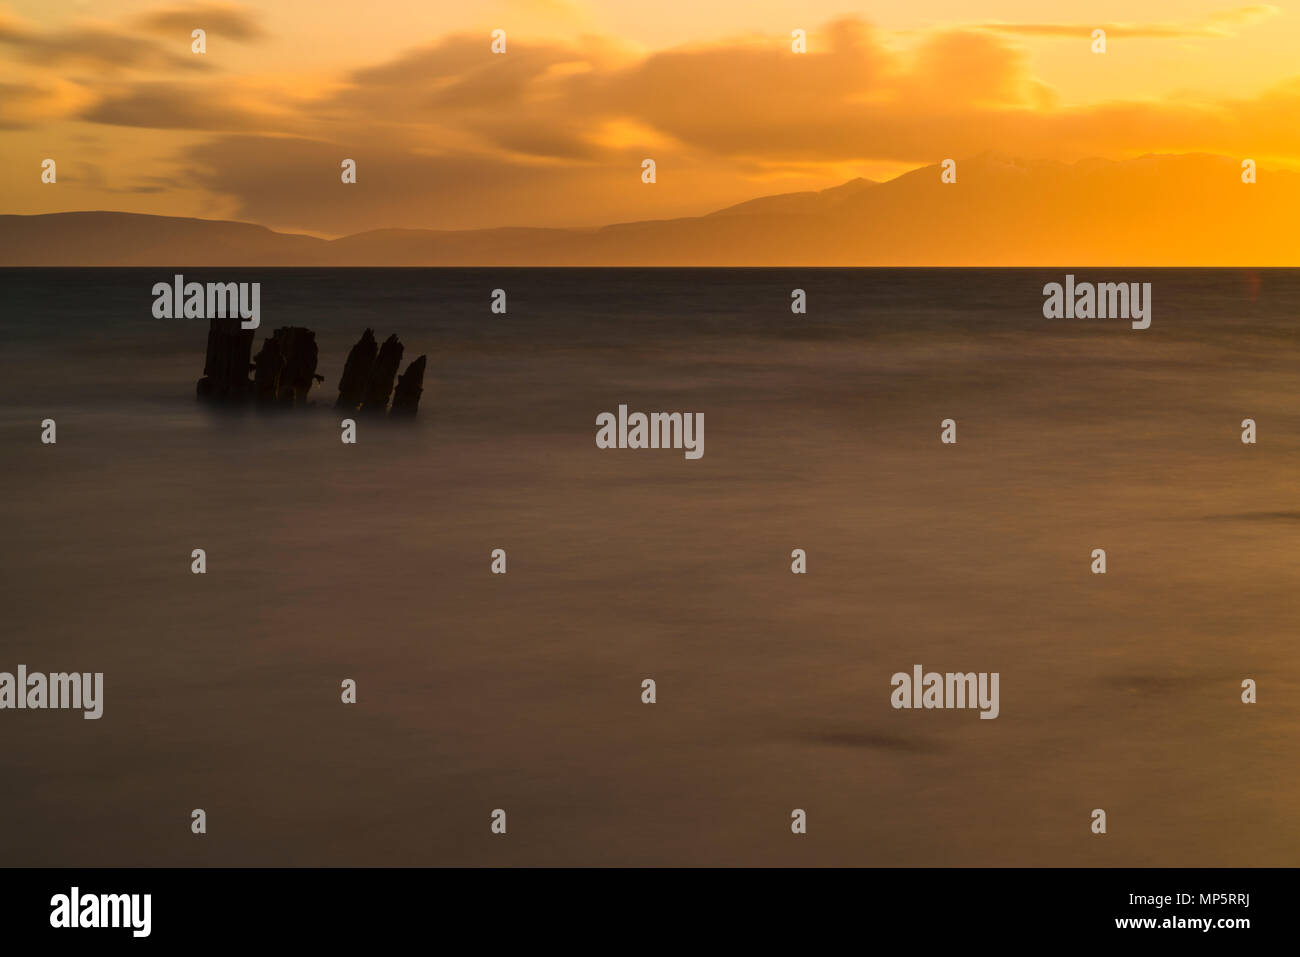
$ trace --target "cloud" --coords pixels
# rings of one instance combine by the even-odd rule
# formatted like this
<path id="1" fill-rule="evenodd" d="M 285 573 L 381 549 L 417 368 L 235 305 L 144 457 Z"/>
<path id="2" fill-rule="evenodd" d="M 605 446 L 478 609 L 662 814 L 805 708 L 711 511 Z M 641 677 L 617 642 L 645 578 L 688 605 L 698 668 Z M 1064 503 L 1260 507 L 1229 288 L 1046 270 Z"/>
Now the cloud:
<path id="1" fill-rule="evenodd" d="M 179 54 L 151 40 L 94 26 L 76 26 L 66 29 L 41 32 L 28 27 L 13 18 L 0 15 L 0 47 L 8 47 L 18 57 L 29 63 L 45 67 L 62 67 L 70 65 L 84 65 L 112 70 L 139 68 L 202 70 L 206 68 L 204 58 Z"/>
<path id="2" fill-rule="evenodd" d="M 201 72 L 212 68 L 213 61 L 190 52 L 190 32 L 197 27 L 241 42 L 261 39 L 265 34 L 254 18 L 242 8 L 219 3 L 167 8 L 145 15 L 134 21 L 134 30 L 118 30 L 91 23 L 75 24 L 66 28 L 40 31 L 0 11 L 0 47 L 10 48 L 15 56 L 31 64 L 43 67 L 87 66 L 112 71 L 131 69 L 142 70 Z M 140 32 L 172 37 L 164 43 Z"/>
<path id="3" fill-rule="evenodd" d="M 383 227 L 427 227 L 464 228 L 484 224 L 497 225 L 561 216 L 575 193 L 585 188 L 608 189 L 612 171 L 592 175 L 570 167 L 531 165 L 473 154 L 426 155 L 380 141 L 337 142 L 258 135 L 224 136 L 187 152 L 197 185 L 214 193 L 235 198 L 239 217 L 270 224 L 294 224 L 314 232 L 339 234 Z M 340 162 L 347 157 L 357 162 L 357 183 L 344 186 L 340 179 Z"/>
<path id="4" fill-rule="evenodd" d="M 1182 23 L 1014 23 L 991 22 L 980 24 L 979 29 L 1013 35 L 1068 38 L 1077 39 L 1090 37 L 1093 30 L 1104 29 L 1109 37 L 1121 37 L 1151 39 L 1173 39 L 1203 37 L 1216 38 L 1235 36 L 1238 31 L 1232 28 L 1246 26 L 1277 14 L 1280 9 L 1270 5 L 1252 5 L 1238 8 L 1210 13 L 1201 20 Z"/>
<path id="5" fill-rule="evenodd" d="M 73 115 L 89 98 L 87 94 L 73 83 L 53 81 L 47 84 L 0 82 L 0 129 L 24 129 L 47 123 L 53 118 Z"/>
<path id="6" fill-rule="evenodd" d="M 225 91 L 216 90 L 206 85 L 151 82 L 128 85 L 119 92 L 108 93 L 80 114 L 80 118 L 90 122 L 120 126 L 161 129 L 219 131 L 244 131 L 265 129 L 275 124 L 275 115 L 243 107 L 234 102 Z"/>
<path id="7" fill-rule="evenodd" d="M 0 83 L 0 129 L 21 129 L 31 125 L 40 105 L 47 95 L 45 90 L 26 84 Z"/>
<path id="8" fill-rule="evenodd" d="M 537 158 L 576 159 L 593 157 L 587 135 L 593 123 L 600 122 L 582 102 L 585 90 L 608 74 L 621 60 L 612 47 L 596 38 L 581 38 L 571 43 L 514 43 L 506 56 L 489 55 L 480 36 L 450 36 L 429 47 L 411 51 L 390 62 L 353 73 L 339 93 L 320 105 L 320 111 L 343 120 L 363 118 L 366 124 L 390 124 L 395 135 L 433 147 L 459 149 L 476 147 Z"/>
<path id="9" fill-rule="evenodd" d="M 239 41 L 253 41 L 261 39 L 266 35 L 261 26 L 247 10 L 235 5 L 216 3 L 208 3 L 172 7 L 158 10 L 140 17 L 137 21 L 143 30 L 162 35 L 179 35 L 188 39 L 193 29 L 202 28 L 210 35 L 217 35 Z"/>

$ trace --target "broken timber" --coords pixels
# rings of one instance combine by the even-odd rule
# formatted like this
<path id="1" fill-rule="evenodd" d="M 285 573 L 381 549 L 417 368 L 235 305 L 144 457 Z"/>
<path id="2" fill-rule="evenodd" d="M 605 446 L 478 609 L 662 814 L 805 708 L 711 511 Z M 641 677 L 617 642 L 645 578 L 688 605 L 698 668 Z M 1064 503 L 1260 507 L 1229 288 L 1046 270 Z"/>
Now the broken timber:
<path id="1" fill-rule="evenodd" d="M 210 323 L 203 376 L 195 386 L 198 399 L 225 404 L 242 404 L 251 399 L 261 408 L 304 406 L 314 385 L 325 380 L 316 373 L 318 350 L 314 331 L 303 327 L 282 326 L 266 339 L 250 363 L 254 331 L 242 329 L 238 319 L 214 318 Z M 372 329 L 367 329 L 348 354 L 340 381 L 336 409 L 408 419 L 416 414 L 423 389 L 426 356 L 420 356 L 398 377 L 404 347 L 395 334 L 378 347 Z"/>

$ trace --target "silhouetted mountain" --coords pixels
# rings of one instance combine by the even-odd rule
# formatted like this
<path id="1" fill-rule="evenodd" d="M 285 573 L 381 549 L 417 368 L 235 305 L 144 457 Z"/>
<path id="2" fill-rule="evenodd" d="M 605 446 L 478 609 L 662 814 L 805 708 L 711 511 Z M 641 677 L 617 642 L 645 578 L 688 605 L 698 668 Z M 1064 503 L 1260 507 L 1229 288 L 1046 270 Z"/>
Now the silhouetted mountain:
<path id="1" fill-rule="evenodd" d="M 850 198 L 857 195 L 865 189 L 878 185 L 872 181 L 862 178 L 857 178 L 838 186 L 819 191 L 804 191 L 757 198 L 708 214 L 712 216 L 739 215 L 749 215 L 763 213 L 792 214 L 822 214 L 831 212 Z"/>
<path id="2" fill-rule="evenodd" d="M 236 222 L 97 211 L 24 216 L 0 215 L 0 265 L 71 265 L 104 266 L 235 264 L 262 265 L 312 264 L 325 255 L 328 241 L 300 235 L 278 233 L 258 225 Z"/>
<path id="3" fill-rule="evenodd" d="M 829 190 L 763 197 L 700 217 L 618 224 L 595 229 L 516 228 L 458 231 L 394 229 L 371 231 L 333 240 L 278 233 L 252 224 L 102 212 L 0 217 L 0 265 L 265 265 L 379 266 L 478 265 L 933 265 L 937 266 L 1006 265 L 1300 265 L 1300 246 L 1290 228 L 1300 213 L 1300 174 L 1259 170 L 1257 185 L 1241 183 L 1241 160 L 1201 154 L 1150 156 L 1124 161 L 1020 161 L 986 153 L 958 163 L 956 184 L 942 184 L 938 165 L 919 169 L 882 184 L 858 179 Z"/>

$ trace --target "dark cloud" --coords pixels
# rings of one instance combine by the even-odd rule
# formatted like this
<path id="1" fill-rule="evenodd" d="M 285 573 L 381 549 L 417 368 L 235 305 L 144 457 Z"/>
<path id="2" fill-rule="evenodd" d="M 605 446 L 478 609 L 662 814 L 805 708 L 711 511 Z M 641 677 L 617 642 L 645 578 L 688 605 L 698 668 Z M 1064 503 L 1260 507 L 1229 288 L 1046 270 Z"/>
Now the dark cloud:
<path id="1" fill-rule="evenodd" d="M 202 28 L 207 32 L 210 39 L 215 35 L 243 42 L 259 40 L 266 35 L 261 26 L 249 11 L 242 7 L 228 4 L 212 3 L 203 3 L 162 9 L 145 15 L 137 21 L 144 30 L 162 35 L 176 35 L 188 39 L 193 29 Z"/>
<path id="2" fill-rule="evenodd" d="M 80 118 L 89 122 L 120 126 L 161 129 L 220 131 L 248 131 L 262 129 L 268 125 L 267 118 L 226 102 L 222 93 L 206 86 L 151 82 L 130 85 L 121 92 L 108 94 L 80 114 Z"/>
<path id="3" fill-rule="evenodd" d="M 28 30 L 8 21 L 0 21 L 0 45 L 10 48 L 16 56 L 28 62 L 45 66 L 88 65 L 103 69 L 156 68 L 202 70 L 208 68 L 205 59 L 187 52 L 183 55 L 155 41 L 94 27 L 81 27 L 44 33 Z"/>

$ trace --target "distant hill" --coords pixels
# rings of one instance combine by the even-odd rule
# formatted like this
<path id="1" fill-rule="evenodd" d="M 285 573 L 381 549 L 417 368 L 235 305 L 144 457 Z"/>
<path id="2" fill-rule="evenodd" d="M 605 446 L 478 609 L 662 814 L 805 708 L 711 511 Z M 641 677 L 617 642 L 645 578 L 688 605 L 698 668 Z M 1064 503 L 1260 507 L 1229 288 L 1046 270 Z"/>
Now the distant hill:
<path id="1" fill-rule="evenodd" d="M 833 211 L 848 199 L 877 184 L 860 177 L 840 185 L 820 191 L 810 191 L 782 194 L 754 199 L 714 212 L 710 216 L 741 215 L 750 215 L 762 213 L 796 214 L 825 214 Z"/>
<path id="2" fill-rule="evenodd" d="M 1259 170 L 1257 185 L 1242 184 L 1240 159 L 1198 154 L 1149 156 L 1126 161 L 1024 162 L 986 153 L 958 163 L 956 184 L 942 184 L 938 166 L 925 167 L 880 184 L 858 179 L 832 189 L 759 198 L 705 216 L 619 224 L 593 229 L 516 228 L 458 231 L 396 229 L 371 231 L 332 240 L 282 233 L 246 223 L 99 212 L 0 217 L 0 266 L 201 266 L 643 265 L 648 266 L 901 265 L 966 266 L 1211 265 L 1300 266 L 1300 241 L 1291 225 L 1300 220 L 1300 174 Z"/>

